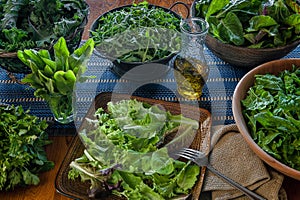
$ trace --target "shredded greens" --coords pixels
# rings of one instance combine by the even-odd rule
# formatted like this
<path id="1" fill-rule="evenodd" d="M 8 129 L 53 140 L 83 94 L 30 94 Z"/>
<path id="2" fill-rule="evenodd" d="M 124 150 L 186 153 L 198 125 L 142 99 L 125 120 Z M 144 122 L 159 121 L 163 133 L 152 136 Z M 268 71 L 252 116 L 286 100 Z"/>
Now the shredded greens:
<path id="1" fill-rule="evenodd" d="M 54 163 L 47 160 L 46 153 L 44 149 L 44 146 L 50 143 L 47 133 L 45 131 L 48 125 L 45 121 L 39 121 L 37 117 L 31 115 L 20 106 L 12 106 L 0 106 L 0 190 L 6 190 L 13 189 L 17 186 L 35 185 L 39 184 L 39 180 L 38 173 L 52 169 L 54 167 Z"/>
<path id="2" fill-rule="evenodd" d="M 180 126 L 183 126 L 185 131 L 181 134 L 191 138 L 198 127 L 198 122 L 180 115 L 172 115 L 170 112 L 162 110 L 156 106 L 151 106 L 135 100 L 122 100 L 116 103 L 108 102 L 108 113 L 101 108 L 96 111 L 97 120 L 90 120 L 90 127 L 95 127 L 95 130 L 84 130 L 79 133 L 86 147 L 86 149 L 81 157 L 71 162 L 70 167 L 69 178 L 74 179 L 80 176 L 82 181 L 91 181 L 91 195 L 95 196 L 99 188 L 105 188 L 106 192 L 125 197 L 129 199 L 169 199 L 178 195 L 189 194 L 196 181 L 200 171 L 199 167 L 190 163 L 175 160 L 168 155 L 168 150 L 165 146 L 160 147 L 165 137 Z"/>
<path id="3" fill-rule="evenodd" d="M 149 5 L 145 0 L 144 2 L 139 3 L 106 13 L 97 20 L 98 27 L 93 27 L 96 29 L 91 31 L 91 35 L 96 44 L 96 49 L 106 56 L 108 56 L 126 62 L 143 62 L 161 59 L 166 57 L 173 53 L 178 51 L 180 47 L 180 37 L 179 32 L 180 18 L 176 16 L 171 12 L 167 12 L 161 8 Z"/>
<path id="4" fill-rule="evenodd" d="M 198 0 L 195 5 L 195 15 L 206 19 L 210 25 L 209 34 L 223 42 L 239 46 L 246 46 L 250 48 L 270 48 L 283 46 L 299 39 L 300 39 L 300 6 L 298 0 L 248 0 L 238 0 L 234 1 L 226 0 Z"/>
<path id="5" fill-rule="evenodd" d="M 272 74 L 260 75 L 256 75 L 254 85 L 249 89 L 247 97 L 242 101 L 243 109 L 243 113 L 246 119 L 253 138 L 262 149 L 281 162 L 297 170 L 300 170 L 300 89 L 300 68 L 295 66 L 294 66 L 292 71 L 285 70 L 277 76 Z"/>

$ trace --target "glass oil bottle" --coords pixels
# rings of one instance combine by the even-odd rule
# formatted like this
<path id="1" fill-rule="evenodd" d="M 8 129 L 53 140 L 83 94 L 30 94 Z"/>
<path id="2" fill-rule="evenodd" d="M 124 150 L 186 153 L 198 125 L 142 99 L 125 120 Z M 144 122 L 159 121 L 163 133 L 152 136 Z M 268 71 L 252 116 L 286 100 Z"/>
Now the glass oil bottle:
<path id="1" fill-rule="evenodd" d="M 181 40 L 182 44 L 181 49 L 179 53 L 174 59 L 173 64 L 174 70 L 174 74 L 177 84 L 177 89 L 179 94 L 185 98 L 193 100 L 195 99 L 199 99 L 202 94 L 202 90 L 207 80 L 209 73 L 209 68 L 207 64 L 206 60 L 204 56 L 204 47 L 205 38 L 207 34 L 209 26 L 207 22 L 203 19 L 199 18 L 188 18 L 183 20 L 180 25 L 181 31 Z"/>

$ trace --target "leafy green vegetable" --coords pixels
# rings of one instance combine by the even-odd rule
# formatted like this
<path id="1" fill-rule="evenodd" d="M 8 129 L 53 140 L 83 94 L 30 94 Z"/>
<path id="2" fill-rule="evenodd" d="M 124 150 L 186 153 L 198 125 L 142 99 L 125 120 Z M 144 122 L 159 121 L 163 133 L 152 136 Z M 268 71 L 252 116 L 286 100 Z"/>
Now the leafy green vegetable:
<path id="1" fill-rule="evenodd" d="M 166 57 L 173 53 L 178 51 L 180 47 L 180 37 L 179 33 L 180 29 L 180 19 L 173 14 L 161 8 L 151 6 L 145 1 L 116 10 L 107 13 L 97 20 L 98 26 L 90 32 L 96 44 L 96 49 L 99 49 L 100 53 L 113 58 L 127 62 L 144 62 L 161 59 Z"/>
<path id="2" fill-rule="evenodd" d="M 38 97 L 44 98 L 52 109 L 52 111 L 56 117 L 61 116 L 66 119 L 72 112 L 72 95 L 76 81 L 82 82 L 90 77 L 83 76 L 87 68 L 87 62 L 93 52 L 94 46 L 93 38 L 88 40 L 71 54 L 68 49 L 66 41 L 62 36 L 54 45 L 54 59 L 52 59 L 49 50 L 43 50 L 25 49 L 24 51 L 18 50 L 18 58 L 31 69 L 32 73 L 25 76 L 22 80 L 24 83 L 28 83 L 35 89 L 34 95 Z"/>
<path id="3" fill-rule="evenodd" d="M 277 76 L 272 74 L 260 75 L 256 75 L 254 85 L 249 89 L 247 97 L 242 101 L 244 118 L 248 121 L 248 126 L 254 140 L 262 149 L 283 163 L 297 170 L 300 170 L 300 94 L 299 90 L 300 86 L 300 68 L 293 65 L 293 69 L 289 71 L 285 70 Z"/>
<path id="4" fill-rule="evenodd" d="M 84 129 L 79 133 L 86 147 L 83 155 L 70 164 L 71 169 L 69 173 L 69 178 L 72 179 L 79 177 L 84 181 L 90 180 L 91 184 L 91 191 L 97 191 L 98 188 L 105 188 L 114 194 L 132 199 L 168 199 L 183 194 L 188 194 L 191 190 L 197 180 L 200 170 L 198 166 L 169 158 L 167 146 L 161 147 L 164 140 L 170 133 L 177 130 L 179 126 L 183 126 L 183 130 L 180 134 L 190 138 L 194 135 L 196 129 L 198 129 L 198 122 L 180 115 L 172 115 L 170 112 L 159 109 L 156 105 L 151 106 L 135 100 L 122 100 L 115 103 L 109 101 L 106 113 L 101 107 L 95 113 L 96 120 L 89 119 L 90 123 L 89 127 L 95 127 L 91 130 Z"/>
<path id="5" fill-rule="evenodd" d="M 17 186 L 34 185 L 39 184 L 38 172 L 47 171 L 54 167 L 54 163 L 47 160 L 46 153 L 43 148 L 46 145 L 50 143 L 46 132 L 45 131 L 48 125 L 45 121 L 39 121 L 37 117 L 28 114 L 29 110 L 25 112 L 21 106 L 10 106 L 0 106 L 0 190 L 6 190 L 13 189 Z"/>
<path id="6" fill-rule="evenodd" d="M 31 48 L 48 48 L 52 46 L 54 42 L 58 40 L 58 38 L 63 37 L 76 41 L 80 41 L 81 38 L 71 38 L 76 35 L 69 34 L 72 33 L 76 33 L 78 29 L 86 20 L 88 13 L 88 6 L 85 1 L 81 0 L 0 0 L 0 52 L 17 52 L 15 51 Z"/>
<path id="7" fill-rule="evenodd" d="M 198 0 L 195 4 L 195 16 L 205 18 L 210 25 L 209 34 L 225 43 L 252 48 L 270 48 L 283 46 L 299 39 L 300 39 L 300 17 L 299 13 L 300 7 L 295 0 L 283 1 L 285 0 L 277 0 L 273 1 L 269 0 L 250 0 L 252 1 L 242 0 L 233 1 L 225 0 Z"/>

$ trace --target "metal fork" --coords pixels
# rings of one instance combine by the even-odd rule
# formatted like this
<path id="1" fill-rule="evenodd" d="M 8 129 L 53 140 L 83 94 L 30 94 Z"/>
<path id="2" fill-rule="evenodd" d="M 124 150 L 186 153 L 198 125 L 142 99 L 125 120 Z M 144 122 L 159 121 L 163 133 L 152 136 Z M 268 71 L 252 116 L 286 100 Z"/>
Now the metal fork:
<path id="1" fill-rule="evenodd" d="M 251 199 L 254 200 L 266 200 L 266 199 L 250 190 L 238 183 L 229 178 L 223 174 L 221 173 L 213 167 L 212 166 L 209 162 L 208 157 L 204 153 L 197 150 L 186 148 L 184 148 L 179 151 L 180 152 L 175 153 L 175 155 L 185 158 L 194 162 L 198 165 L 201 166 L 206 166 L 208 170 L 209 170 L 224 180 L 232 186 L 236 188 L 242 192 Z"/>

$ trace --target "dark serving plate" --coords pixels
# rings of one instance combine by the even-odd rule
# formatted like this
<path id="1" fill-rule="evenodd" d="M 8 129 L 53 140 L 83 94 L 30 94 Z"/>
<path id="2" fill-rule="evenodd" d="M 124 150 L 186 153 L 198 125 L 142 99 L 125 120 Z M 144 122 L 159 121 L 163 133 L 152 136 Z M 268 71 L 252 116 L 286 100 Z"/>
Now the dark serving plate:
<path id="1" fill-rule="evenodd" d="M 108 102 L 113 101 L 118 101 L 124 99 L 129 99 L 129 98 L 148 103 L 152 105 L 157 104 L 161 106 L 165 109 L 169 111 L 173 114 L 182 114 L 185 116 L 199 121 L 199 128 L 192 143 L 191 142 L 190 148 L 197 149 L 207 153 L 208 155 L 210 148 L 210 136 L 211 118 L 211 114 L 207 110 L 200 108 L 188 105 L 181 105 L 178 103 L 169 102 L 165 101 L 146 98 L 135 96 L 131 96 L 123 94 L 111 93 L 100 93 L 95 99 L 86 116 L 90 116 L 94 114 L 96 108 L 102 107 L 105 111 Z M 84 144 L 82 143 L 80 138 L 77 135 L 73 140 L 71 144 L 64 160 L 61 165 L 56 178 L 55 183 L 55 187 L 58 192 L 70 198 L 77 199 L 89 199 L 88 195 L 88 191 L 90 184 L 87 182 L 82 182 L 79 179 L 74 181 L 68 179 L 68 173 L 70 169 L 69 165 L 72 161 L 81 156 L 85 148 Z M 200 195 L 205 175 L 206 168 L 204 166 L 201 170 L 198 181 L 194 187 L 191 195 L 192 199 L 197 199 Z M 111 195 L 106 198 L 100 198 L 103 199 L 118 200 L 123 198 L 117 196 Z"/>

